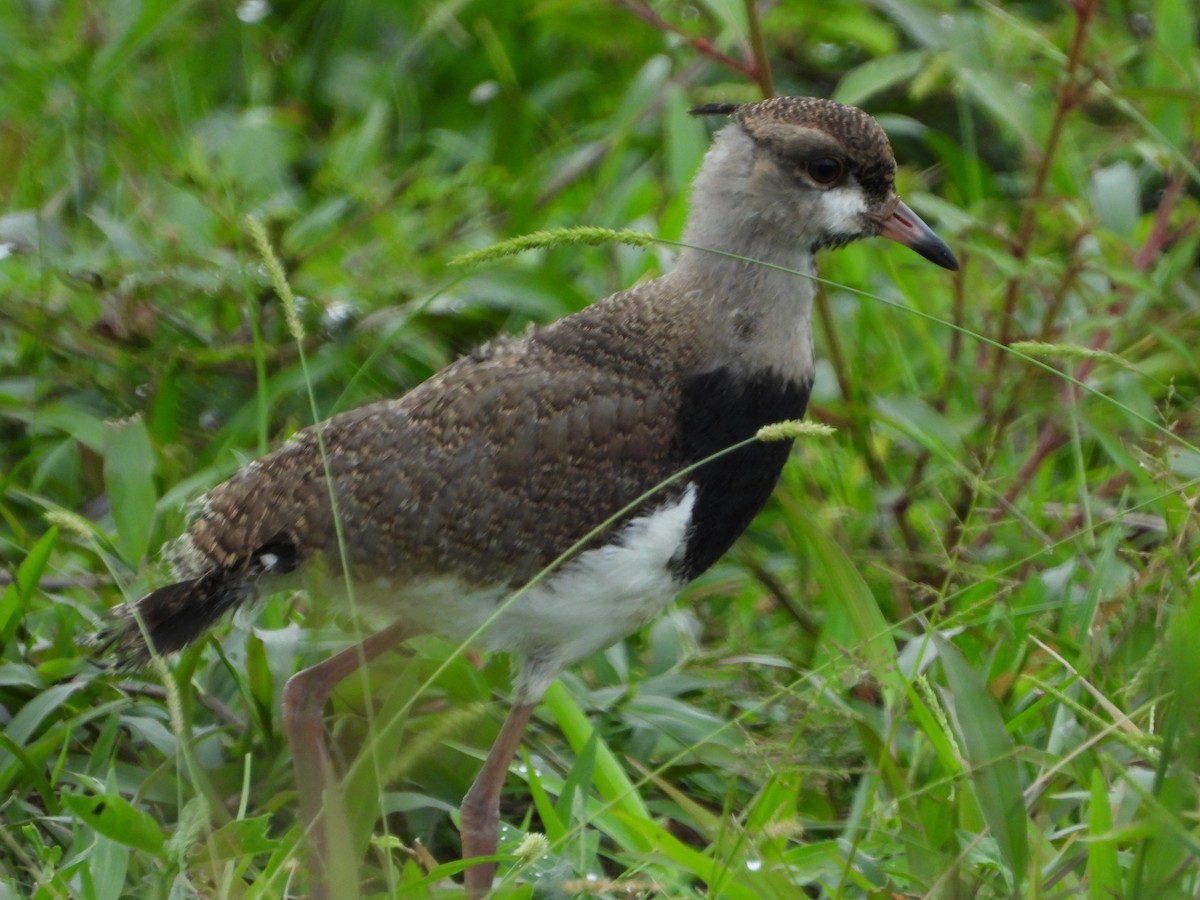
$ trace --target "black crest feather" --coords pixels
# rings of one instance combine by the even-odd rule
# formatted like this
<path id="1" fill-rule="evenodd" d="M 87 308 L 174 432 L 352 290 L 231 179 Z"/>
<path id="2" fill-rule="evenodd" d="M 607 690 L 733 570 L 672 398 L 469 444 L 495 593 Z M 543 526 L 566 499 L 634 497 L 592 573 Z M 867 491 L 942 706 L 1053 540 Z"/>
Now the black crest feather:
<path id="1" fill-rule="evenodd" d="M 730 103 L 709 103 L 694 107 L 689 110 L 689 115 L 697 116 L 733 115 L 742 104 Z"/>

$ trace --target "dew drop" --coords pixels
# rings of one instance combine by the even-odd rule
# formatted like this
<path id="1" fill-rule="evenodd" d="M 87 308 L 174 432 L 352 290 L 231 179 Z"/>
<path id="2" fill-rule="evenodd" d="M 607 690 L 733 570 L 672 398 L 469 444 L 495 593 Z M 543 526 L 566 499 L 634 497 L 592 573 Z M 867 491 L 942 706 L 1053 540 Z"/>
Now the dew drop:
<path id="1" fill-rule="evenodd" d="M 335 331 L 341 329 L 351 322 L 356 311 L 352 304 L 343 300 L 336 300 L 326 305 L 322 313 L 322 326 L 329 331 Z"/>
<path id="2" fill-rule="evenodd" d="M 238 5 L 236 13 L 238 19 L 245 24 L 255 24 L 266 18 L 271 12 L 270 4 L 265 0 L 244 0 Z"/>
<path id="3" fill-rule="evenodd" d="M 828 42 L 822 42 L 817 44 L 813 50 L 813 54 L 819 61 L 827 64 L 832 63 L 839 59 L 842 54 L 841 48 L 836 44 Z"/>
<path id="4" fill-rule="evenodd" d="M 471 89 L 468 99 L 472 104 L 479 105 L 486 103 L 495 97 L 501 90 L 499 83 L 493 80 L 487 80 L 478 84 Z"/>

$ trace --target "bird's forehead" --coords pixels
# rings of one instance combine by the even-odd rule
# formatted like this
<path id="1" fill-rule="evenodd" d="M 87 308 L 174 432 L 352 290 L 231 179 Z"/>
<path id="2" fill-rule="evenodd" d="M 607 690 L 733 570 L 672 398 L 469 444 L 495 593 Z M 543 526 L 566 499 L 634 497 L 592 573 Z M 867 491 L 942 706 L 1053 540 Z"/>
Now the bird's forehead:
<path id="1" fill-rule="evenodd" d="M 751 137 L 784 153 L 821 151 L 836 152 L 846 155 L 856 168 L 859 179 L 865 186 L 873 185 L 890 189 L 895 170 L 895 160 L 891 146 L 882 128 L 875 119 L 859 109 L 824 99 L 782 97 L 737 107 L 734 117 Z"/>
<path id="2" fill-rule="evenodd" d="M 850 148 L 864 154 L 875 153 L 890 155 L 890 145 L 884 131 L 875 119 L 858 108 L 819 98 L 781 97 L 755 103 L 743 104 L 736 109 L 735 118 L 755 136 L 760 130 L 774 126 L 791 126 L 816 129 L 835 136 Z"/>
<path id="3" fill-rule="evenodd" d="M 767 145 L 787 155 L 807 155 L 815 153 L 836 153 L 840 155 L 849 155 L 852 151 L 837 134 L 809 124 L 770 120 L 762 122 L 742 123 L 743 127 L 756 142 Z"/>

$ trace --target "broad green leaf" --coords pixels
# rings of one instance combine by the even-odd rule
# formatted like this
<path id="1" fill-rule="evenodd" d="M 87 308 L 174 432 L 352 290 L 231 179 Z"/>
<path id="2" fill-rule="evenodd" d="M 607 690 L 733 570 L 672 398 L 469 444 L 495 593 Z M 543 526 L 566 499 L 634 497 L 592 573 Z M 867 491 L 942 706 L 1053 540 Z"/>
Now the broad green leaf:
<path id="1" fill-rule="evenodd" d="M 647 781 L 656 786 L 675 802 L 689 819 L 691 824 L 705 840 L 711 841 L 717 838 L 725 824 L 719 816 L 715 815 L 669 780 L 658 775 L 655 770 L 646 768 L 631 758 L 630 763 Z"/>
<path id="2" fill-rule="evenodd" d="M 870 759 L 877 768 L 886 790 L 896 805 L 902 826 L 897 832 L 897 837 L 905 849 L 905 854 L 914 875 L 924 883 L 932 884 L 944 870 L 947 862 L 938 852 L 936 843 L 930 839 L 926 822 L 921 813 L 920 798 L 913 793 L 905 782 L 903 768 L 876 731 L 865 720 L 857 723 L 857 730 Z"/>
<path id="3" fill-rule="evenodd" d="M 360 858 L 367 846 L 380 813 L 377 799 L 386 787 L 390 767 L 402 770 L 412 765 L 412 758 L 398 759 L 395 749 L 401 746 L 412 698 L 417 690 L 415 675 L 410 669 L 406 669 L 397 682 L 389 687 L 381 707 L 374 713 L 370 740 L 356 758 L 343 778 L 339 793 L 348 801 L 343 811 L 349 832 L 349 846 L 346 851 L 353 858 Z M 360 685 L 365 689 L 364 705 L 371 706 L 378 698 L 372 696 L 369 679 L 348 678 L 350 688 Z M 422 743 L 421 747 L 410 744 L 405 749 L 406 754 L 429 749 Z"/>
<path id="4" fill-rule="evenodd" d="M 1019 137 L 1025 140 L 1031 140 L 1032 111 L 1029 103 L 1016 91 L 1013 83 L 1006 82 L 995 73 L 974 69 L 960 69 L 958 75 L 971 97 L 985 109 L 996 123 L 1006 125 Z"/>
<path id="5" fill-rule="evenodd" d="M 104 461 L 104 481 L 117 531 L 117 545 L 127 563 L 136 567 L 146 554 L 154 527 L 157 496 L 153 478 L 155 457 L 144 422 L 139 417 L 105 422 Z"/>
<path id="6" fill-rule="evenodd" d="M 1092 175 L 1092 203 L 1104 226 L 1123 238 L 1131 238 L 1140 214 L 1140 188 L 1136 172 L 1128 162 L 1123 161 L 1098 169 Z"/>
<path id="7" fill-rule="evenodd" d="M 691 104 L 681 90 L 673 89 L 667 93 L 664 118 L 664 133 L 670 183 L 675 189 L 683 189 L 689 183 L 705 152 L 708 142 L 703 122 L 689 115 L 687 110 Z"/>
<path id="8" fill-rule="evenodd" d="M 846 652 L 864 660 L 874 678 L 893 696 L 897 685 L 897 676 L 895 668 L 896 650 L 890 627 L 867 584 L 840 546 L 806 514 L 798 508 L 793 508 L 792 526 L 798 533 L 807 558 L 812 568 L 812 577 L 830 597 L 824 632 L 842 646 L 825 648 L 833 655 Z"/>
<path id="9" fill-rule="evenodd" d="M 113 253 L 125 262 L 144 262 L 147 256 L 147 249 L 136 235 L 131 223 L 120 219 L 109 211 L 99 206 L 89 211 L 89 217 L 96 226 L 105 236 Z"/>
<path id="10" fill-rule="evenodd" d="M 945 415 L 926 402 L 916 397 L 896 395 L 875 400 L 876 413 L 889 424 L 931 452 L 945 458 L 960 458 L 962 451 L 962 438 L 958 430 L 946 419 Z"/>
<path id="11" fill-rule="evenodd" d="M 205 862 L 214 863 L 238 859 L 242 857 L 268 853 L 274 849 L 279 840 L 270 837 L 271 817 L 266 815 L 250 818 L 230 821 L 216 830 L 205 840 L 199 853 L 199 859 Z"/>
<path id="12" fill-rule="evenodd" d="M 57 803 L 56 794 L 34 754 L 28 753 L 11 739 L 7 733 L 0 732 L 0 750 L 5 751 L 0 756 L 0 766 L 6 764 L 10 756 L 14 759 L 9 769 L 11 776 L 6 771 L 0 779 L 0 784 L 8 784 L 12 778 L 22 775 L 29 780 L 43 799 L 47 809 L 52 814 L 57 814 Z"/>
<path id="13" fill-rule="evenodd" d="M 24 746 L 38 730 L 42 723 L 58 711 L 70 697 L 85 686 L 82 682 L 74 681 L 55 685 L 39 693 L 21 707 L 17 713 L 5 726 L 4 735 L 20 746 Z"/>
<path id="14" fill-rule="evenodd" d="M 1159 0 L 1154 5 L 1153 19 L 1154 23 L 1155 51 L 1147 54 L 1147 74 L 1149 83 L 1168 92 L 1150 106 L 1151 117 L 1158 131 L 1178 149 L 1185 148 L 1190 130 L 1194 129 L 1194 99 L 1183 92 L 1185 84 L 1194 90 L 1197 82 L 1195 59 L 1196 21 L 1195 4 L 1168 0 Z"/>
<path id="15" fill-rule="evenodd" d="M 178 418 L 183 386 L 186 381 L 186 377 L 181 377 L 180 367 L 171 360 L 165 367 L 158 379 L 157 388 L 149 415 L 149 428 L 152 432 L 156 441 L 161 445 L 175 441 L 179 430 Z"/>
<path id="16" fill-rule="evenodd" d="M 332 175 L 342 181 L 352 184 L 356 178 L 361 180 L 363 172 L 376 169 L 385 150 L 388 131 L 391 121 L 391 104 L 377 98 L 368 108 L 360 123 L 331 143 L 329 166 Z"/>
<path id="17" fill-rule="evenodd" d="M 623 810 L 633 816 L 649 818 L 649 812 L 643 803 L 640 795 L 605 742 L 601 741 L 596 746 L 595 770 L 592 779 L 600 795 L 618 811 Z M 543 701 L 576 754 L 582 753 L 595 730 L 591 723 L 560 681 L 556 681 L 547 689 Z"/>
<path id="18" fill-rule="evenodd" d="M 1168 457 L 1170 470 L 1187 479 L 1200 479 L 1200 453 L 1190 450 L 1171 448 Z"/>
<path id="19" fill-rule="evenodd" d="M 555 811 L 561 821 L 569 823 L 576 823 L 580 817 L 576 812 L 584 807 L 584 799 L 592 791 L 598 733 L 594 728 L 582 749 L 577 755 L 576 760 L 563 785 L 559 798 L 555 805 Z"/>
<path id="20" fill-rule="evenodd" d="M 980 674 L 968 664 L 956 648 L 940 636 L 933 635 L 946 676 L 945 692 L 960 744 L 970 765 L 970 780 L 982 815 L 1017 885 L 1024 882 L 1028 858 L 1025 808 L 1013 742 L 1005 727 L 1004 721 Z"/>
<path id="21" fill-rule="evenodd" d="M 0 649 L 11 640 L 36 589 L 46 566 L 51 551 L 58 537 L 58 528 L 51 527 L 30 549 L 17 569 L 16 579 L 0 592 Z"/>
<path id="22" fill-rule="evenodd" d="M 1112 822 L 1107 785 L 1100 767 L 1096 766 L 1092 771 L 1088 819 L 1087 868 L 1089 894 L 1092 900 L 1109 900 L 1123 896 L 1116 840 L 1112 835 Z"/>
<path id="23" fill-rule="evenodd" d="M 27 688 L 38 689 L 44 687 L 44 683 L 34 668 L 23 662 L 0 663 L 0 687 L 8 687 L 19 686 Z"/>
<path id="24" fill-rule="evenodd" d="M 553 804 L 549 797 L 531 758 L 527 752 L 522 751 L 527 780 L 537 813 L 542 822 L 545 835 L 555 846 L 567 836 L 567 827 L 558 816 Z"/>
<path id="25" fill-rule="evenodd" d="M 622 813 L 618 813 L 623 825 L 639 835 L 640 843 L 654 848 L 655 855 L 662 856 L 673 865 L 710 884 L 721 877 L 725 867 L 731 863 L 699 851 L 687 845 L 649 818 L 635 818 Z M 761 900 L 760 895 L 752 889 L 740 884 L 723 881 L 718 896 L 735 900 Z"/>
<path id="26" fill-rule="evenodd" d="M 874 58 L 850 71 L 843 77 L 833 95 L 833 99 L 849 105 L 859 105 L 875 94 L 890 89 L 898 83 L 911 79 L 925 63 L 929 53 L 922 51 L 909 51 Z"/>
<path id="27" fill-rule="evenodd" d="M 162 855 L 166 836 L 153 817 L 148 813 L 135 807 L 127 800 L 118 794 L 100 794 L 88 796 L 73 794 L 64 794 L 62 798 L 64 802 L 81 821 L 99 833 L 123 845 L 157 855 Z"/>
<path id="28" fill-rule="evenodd" d="M 129 847 L 100 832 L 97 837 L 89 859 L 89 868 L 94 888 L 94 900 L 118 900 L 124 893 L 123 888 L 129 866 L 130 856 Z"/>

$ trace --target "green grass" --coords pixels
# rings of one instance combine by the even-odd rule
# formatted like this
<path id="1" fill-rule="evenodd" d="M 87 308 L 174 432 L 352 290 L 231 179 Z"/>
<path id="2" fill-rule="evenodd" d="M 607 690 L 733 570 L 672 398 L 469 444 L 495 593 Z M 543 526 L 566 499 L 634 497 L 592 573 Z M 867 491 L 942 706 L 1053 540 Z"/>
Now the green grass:
<path id="1" fill-rule="evenodd" d="M 810 419 L 836 427 L 833 437 L 800 439 L 771 505 L 736 548 L 658 622 L 564 675 L 539 707 L 503 797 L 503 897 L 582 890 L 606 896 L 825 897 L 1193 897 L 1199 889 L 1200 515 L 1199 355 L 1200 81 L 1195 12 L 1188 3 L 971 5 L 908 1 L 874 6 L 835 2 L 775 5 L 758 21 L 777 90 L 855 101 L 885 122 L 901 162 L 898 190 L 960 254 L 957 276 L 876 240 L 825 256 L 816 318 L 819 370 Z M 763 79 L 740 61 L 750 23 L 738 4 L 499 3 L 289 3 L 248 24 L 227 3 L 86 3 L 0 7 L 0 562 L 0 897 L 300 896 L 306 891 L 289 755 L 278 724 L 279 694 L 288 675 L 350 639 L 304 597 L 275 597 L 162 666 L 122 676 L 97 669 L 80 643 L 109 607 L 163 581 L 156 548 L 181 530 L 187 501 L 316 417 L 404 391 L 487 337 L 556 318 L 669 265 L 708 128 L 685 113 L 697 101 L 755 98 Z M 334 751 L 346 776 L 345 879 L 366 897 L 454 894 L 457 807 L 504 715 L 510 665 L 426 637 L 338 690 L 330 716 Z M 297 300 L 292 327 L 245 223 L 261 220 Z M 462 255 L 552 229 L 589 229 L 518 244 L 524 253 L 454 266 Z"/>

